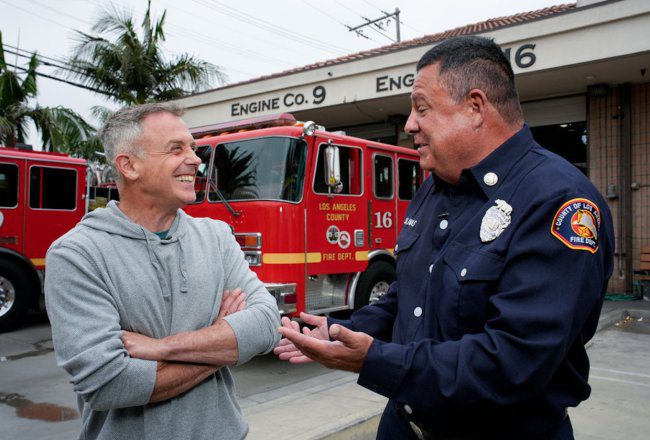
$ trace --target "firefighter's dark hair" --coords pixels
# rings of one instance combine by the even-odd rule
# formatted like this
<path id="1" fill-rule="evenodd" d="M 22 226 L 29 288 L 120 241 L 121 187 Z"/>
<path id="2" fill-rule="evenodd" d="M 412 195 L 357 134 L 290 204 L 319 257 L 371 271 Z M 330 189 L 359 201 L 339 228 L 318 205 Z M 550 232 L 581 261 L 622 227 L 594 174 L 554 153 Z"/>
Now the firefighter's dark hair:
<path id="1" fill-rule="evenodd" d="M 461 36 L 445 40 L 428 51 L 422 56 L 417 65 L 417 72 L 427 66 L 437 64 L 439 68 L 439 75 L 440 81 L 447 89 L 454 100 L 459 103 L 471 89 L 480 89 L 485 93 L 489 101 L 497 110 L 503 119 L 510 124 L 518 124 L 523 123 L 523 116 L 515 83 L 514 74 L 510 63 L 500 47 L 491 39 L 475 36 Z"/>

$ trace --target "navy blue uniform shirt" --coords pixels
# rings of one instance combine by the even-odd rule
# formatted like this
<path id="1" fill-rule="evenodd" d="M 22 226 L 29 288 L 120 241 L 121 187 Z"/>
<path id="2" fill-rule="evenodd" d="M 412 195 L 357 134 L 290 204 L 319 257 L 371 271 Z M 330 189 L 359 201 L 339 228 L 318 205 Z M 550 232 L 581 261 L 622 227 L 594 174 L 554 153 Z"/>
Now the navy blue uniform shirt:
<path id="1" fill-rule="evenodd" d="M 557 428 L 566 416 L 566 409 L 589 397 L 588 373 L 589 365 L 584 345 L 595 332 L 613 261 L 614 237 L 611 216 L 606 203 L 592 183 L 570 163 L 536 144 L 526 126 L 472 169 L 463 170 L 459 183 L 454 188 L 430 175 L 411 202 L 396 246 L 397 278 L 381 301 L 355 312 L 349 321 L 336 321 L 356 331 L 366 332 L 374 338 L 357 383 L 390 399 L 387 411 L 398 408 L 426 429 L 443 434 L 509 438 L 533 438 L 547 436 Z M 390 417 L 380 425 L 379 438 L 389 438 L 384 430 L 411 432 L 408 423 L 399 417 Z M 402 427 L 386 426 L 401 422 Z"/>

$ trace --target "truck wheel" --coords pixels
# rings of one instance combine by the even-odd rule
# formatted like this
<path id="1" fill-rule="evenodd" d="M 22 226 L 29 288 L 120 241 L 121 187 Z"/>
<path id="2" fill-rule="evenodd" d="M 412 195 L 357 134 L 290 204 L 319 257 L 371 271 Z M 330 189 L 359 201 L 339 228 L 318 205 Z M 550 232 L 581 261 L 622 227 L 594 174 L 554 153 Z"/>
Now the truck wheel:
<path id="1" fill-rule="evenodd" d="M 355 310 L 356 310 L 366 305 L 371 304 L 377 301 L 387 292 L 390 285 L 395 279 L 395 269 L 390 263 L 383 261 L 379 261 L 371 263 L 361 276 L 357 285 L 355 297 Z"/>
<path id="2" fill-rule="evenodd" d="M 27 312 L 28 296 L 30 293 L 30 284 L 26 276 L 19 266 L 10 261 L 0 259 L 0 332 L 4 332 L 16 328 L 20 323 Z"/>

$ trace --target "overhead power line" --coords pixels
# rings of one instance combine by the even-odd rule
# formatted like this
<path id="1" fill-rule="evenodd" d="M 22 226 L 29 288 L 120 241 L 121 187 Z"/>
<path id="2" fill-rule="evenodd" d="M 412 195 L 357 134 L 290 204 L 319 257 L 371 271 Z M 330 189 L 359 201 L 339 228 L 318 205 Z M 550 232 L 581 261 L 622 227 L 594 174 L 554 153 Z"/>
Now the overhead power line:
<path id="1" fill-rule="evenodd" d="M 171 36 L 179 36 L 188 38 L 210 45 L 214 45 L 214 43 L 219 43 L 216 47 L 227 52 L 242 55 L 247 55 L 254 56 L 255 58 L 270 64 L 283 67 L 287 67 L 288 63 L 283 60 L 242 47 L 243 46 L 234 45 L 223 40 L 216 39 L 207 35 L 176 25 L 168 24 L 166 25 L 171 32 L 166 32 Z"/>
<path id="2" fill-rule="evenodd" d="M 341 21 L 336 17 L 321 9 L 313 5 L 307 1 L 303 0 L 303 3 L 315 10 L 331 19 L 344 27 L 349 30 L 350 26 Z M 358 35 L 363 37 L 364 38 L 372 41 L 378 44 L 382 44 L 381 43 L 373 38 L 363 34 L 359 35 L 358 33 Z"/>
<path id="3" fill-rule="evenodd" d="M 239 55 L 252 55 L 258 60 L 265 63 L 286 68 L 289 64 L 287 61 L 273 57 L 267 54 L 243 47 L 198 31 L 202 27 L 198 26 L 191 29 L 168 21 L 171 15 L 167 14 L 167 19 L 164 26 L 166 36 L 183 38 L 193 42 L 200 43 L 212 48 Z M 254 76 L 253 74 L 222 65 L 223 68 Z M 97 7 L 106 7 L 101 1 L 95 0 L 91 0 Z M 134 11 L 132 15 L 135 21 L 142 18 L 137 16 Z M 188 13 L 185 9 L 181 9 L 181 12 Z"/>
<path id="4" fill-rule="evenodd" d="M 349 26 L 346 26 L 349 31 L 355 32 L 356 35 L 363 38 L 370 39 L 360 28 L 370 24 L 375 24 L 369 28 L 392 42 L 396 41 L 384 32 L 383 33 L 384 27 L 382 23 L 381 23 L 386 17 L 376 20 L 371 20 L 366 17 L 362 14 L 354 10 L 348 6 L 338 0 L 334 0 L 334 2 L 343 8 L 362 18 L 366 23 L 360 26 L 353 28 Z"/>
<path id="5" fill-rule="evenodd" d="M 37 71 L 34 73 L 38 76 L 44 77 L 50 79 L 61 82 L 77 87 L 98 93 L 112 97 L 117 97 L 113 94 L 77 83 L 60 78 L 49 75 Z M 28 72 L 28 69 L 18 66 L 12 64 L 6 63 L 6 65 L 20 71 L 24 72 Z"/>
<path id="6" fill-rule="evenodd" d="M 317 49 L 339 55 L 339 52 L 346 52 L 347 49 L 330 44 L 279 26 L 273 23 L 257 18 L 253 17 L 248 14 L 219 1 L 213 0 L 193 0 L 194 2 L 207 7 L 221 14 L 229 16 L 245 23 L 250 24 L 258 28 L 298 43 L 307 45 Z"/>
<path id="7" fill-rule="evenodd" d="M 402 27 L 403 26 L 412 30 L 416 32 L 420 35 L 426 35 L 426 32 L 425 32 L 410 25 L 406 23 L 402 20 L 398 21 Z M 384 14 L 391 14 L 386 11 L 378 7 L 374 4 L 371 2 L 367 0 L 361 0 L 369 6 Z"/>
<path id="8" fill-rule="evenodd" d="M 14 8 L 22 11 L 29 15 L 31 17 L 37 17 L 41 19 L 62 27 L 69 28 L 69 26 L 67 26 L 54 20 L 44 17 L 34 12 L 34 11 L 23 8 L 5 0 L 0 0 L 0 3 L 2 3 Z"/>
<path id="9" fill-rule="evenodd" d="M 72 19 L 86 25 L 89 25 L 89 23 L 81 19 L 77 16 L 72 15 L 61 11 L 55 8 L 53 8 L 45 4 L 39 2 L 35 0 L 30 0 L 34 3 L 40 7 L 51 11 L 55 13 Z"/>
<path id="10" fill-rule="evenodd" d="M 35 54 L 40 64 L 50 67 L 54 67 L 62 70 L 66 70 L 75 73 L 84 73 L 67 65 L 59 65 L 60 61 L 55 62 L 47 61 L 47 60 L 52 58 L 41 55 L 37 53 L 29 52 L 25 50 L 16 48 L 12 48 L 12 46 L 3 43 L 3 49 L 5 52 L 25 58 L 31 58 L 32 55 Z"/>
<path id="11" fill-rule="evenodd" d="M 0 2 L 17 9 L 33 17 L 37 17 L 43 20 L 64 28 L 70 29 L 70 26 L 38 14 L 31 10 L 26 9 L 11 3 L 5 0 L 0 0 Z M 82 23 L 90 26 L 90 24 L 71 15 L 56 10 L 37 2 L 34 2 L 40 7 L 50 9 L 59 14 L 76 19 Z M 66 64 L 66 61 L 45 56 L 38 54 L 39 58 L 43 59 L 44 58 L 49 59 L 55 62 Z M 245 48 L 237 48 L 230 51 L 237 51 L 234 53 L 240 53 L 245 52 Z M 93 3 L 98 6 L 102 6 L 102 4 L 96 1 L 90 0 Z M 187 37 L 193 41 L 198 42 L 198 40 L 190 36 Z M 196 35 L 196 31 L 188 31 L 189 34 Z M 263 57 L 263 54 L 256 54 L 257 57 Z M 240 71 L 241 73 L 245 73 L 251 76 L 254 76 L 249 73 Z M 215 40 L 211 38 L 211 42 L 214 43 Z M 212 45 L 214 47 L 218 47 L 213 44 Z M 238 69 L 230 69 L 234 71 Z M 207 40 L 207 36 L 205 41 Z M 259 59 L 263 61 L 265 60 Z"/>
<path id="12" fill-rule="evenodd" d="M 384 11 L 378 7 L 374 4 L 370 2 L 367 0 L 361 0 L 369 6 L 375 9 L 380 12 L 385 13 L 385 11 Z"/>
<path id="13" fill-rule="evenodd" d="M 358 36 L 362 28 L 370 25 L 372 30 L 378 31 L 378 29 L 384 30 L 383 23 L 385 21 L 389 22 L 392 16 L 394 17 L 396 25 L 396 39 L 394 40 L 387 35 L 380 31 L 381 34 L 395 42 L 401 42 L 400 27 L 400 23 L 399 16 L 400 12 L 399 8 L 396 8 L 394 13 L 387 13 L 385 12 L 383 16 L 376 19 L 371 20 L 365 17 L 361 17 L 367 22 L 360 25 L 353 27 L 349 27 L 349 31 L 357 33 Z M 339 4 L 339 1 L 334 0 Z"/>
<path id="14" fill-rule="evenodd" d="M 33 54 L 36 53 L 38 57 L 42 60 L 44 59 L 56 63 L 66 64 L 67 63 L 63 60 L 47 56 L 40 53 L 36 51 L 24 49 L 12 45 L 8 43 L 3 43 L 3 47 L 13 50 L 20 51 L 18 52 L 29 54 L 30 57 L 32 53 Z M 24 55 L 19 55 L 22 56 L 26 56 Z"/>

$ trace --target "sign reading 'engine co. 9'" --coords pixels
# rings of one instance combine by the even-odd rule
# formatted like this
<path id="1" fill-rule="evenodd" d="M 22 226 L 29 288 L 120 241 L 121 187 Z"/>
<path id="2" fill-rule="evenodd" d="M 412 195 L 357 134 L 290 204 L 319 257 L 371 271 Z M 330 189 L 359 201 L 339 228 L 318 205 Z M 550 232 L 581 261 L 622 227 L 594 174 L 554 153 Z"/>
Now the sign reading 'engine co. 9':
<path id="1" fill-rule="evenodd" d="M 242 116 L 266 111 L 277 110 L 283 108 L 289 111 L 309 104 L 315 105 L 319 105 L 323 103 L 327 95 L 326 88 L 322 85 L 317 85 L 307 92 L 288 92 L 282 95 L 271 97 L 264 99 L 252 101 L 244 103 L 240 102 L 231 103 L 231 116 Z"/>

